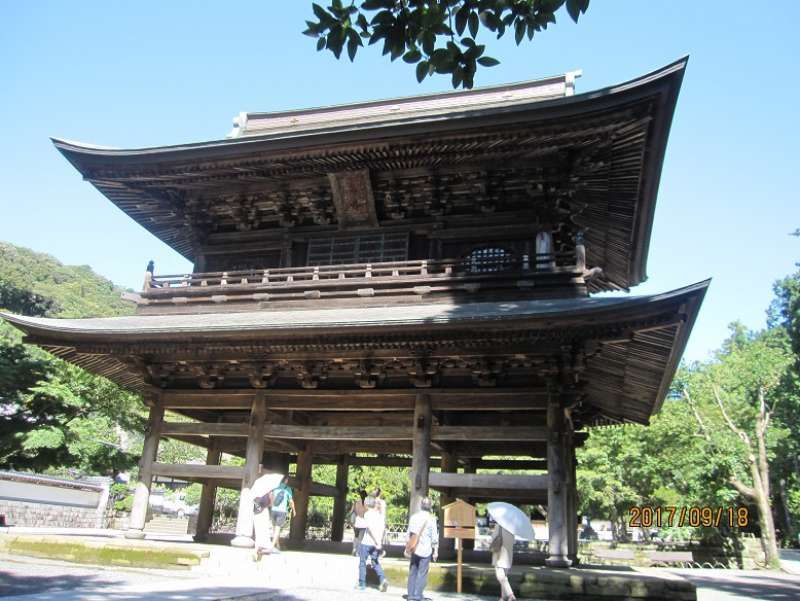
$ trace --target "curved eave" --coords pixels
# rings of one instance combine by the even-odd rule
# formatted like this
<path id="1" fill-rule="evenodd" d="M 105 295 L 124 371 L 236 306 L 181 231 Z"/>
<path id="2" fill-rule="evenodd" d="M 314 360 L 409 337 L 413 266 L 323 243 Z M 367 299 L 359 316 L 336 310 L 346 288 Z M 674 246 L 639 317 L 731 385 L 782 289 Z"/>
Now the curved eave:
<path id="1" fill-rule="evenodd" d="M 128 348 L 123 352 L 136 354 L 135 348 L 145 349 L 152 343 L 177 343 L 184 345 L 239 345 L 243 343 L 296 344 L 361 340 L 397 338 L 399 342 L 452 333 L 480 336 L 505 331 L 567 332 L 576 340 L 599 340 L 604 350 L 587 362 L 585 373 L 589 401 L 607 420 L 648 423 L 651 415 L 660 409 L 680 360 L 710 281 L 653 296 L 500 303 L 476 303 L 458 306 L 436 305 L 331 310 L 271 311 L 201 315 L 161 315 L 69 320 L 27 317 L 2 312 L 0 316 L 27 334 L 27 340 L 91 371 L 98 373 L 137 391 L 148 388 L 140 373 L 107 348 Z"/>
<path id="2" fill-rule="evenodd" d="M 290 339 L 300 337 L 342 333 L 371 334 L 401 327 L 404 333 L 434 328 L 488 327 L 494 330 L 529 327 L 547 330 L 568 326 L 577 320 L 581 323 L 590 318 L 592 324 L 609 323 L 622 318 L 631 319 L 648 312 L 657 312 L 665 306 L 703 296 L 711 280 L 707 280 L 680 289 L 656 295 L 631 297 L 591 298 L 474 303 L 459 305 L 446 304 L 309 310 L 271 311 L 208 314 L 140 315 L 121 317 L 70 319 L 39 318 L 0 312 L 0 316 L 30 336 L 60 344 L 113 340 L 117 342 L 136 341 L 175 340 L 211 341 L 228 339 L 232 336 Z"/>
<path id="3" fill-rule="evenodd" d="M 549 100 L 537 100 L 504 107 L 461 111 L 433 116 L 416 117 L 384 123 L 380 122 L 359 126 L 350 125 L 301 131 L 296 133 L 280 133 L 175 145 L 129 149 L 108 148 L 51 137 L 54 144 L 77 169 L 102 167 L 143 166 L 148 164 L 197 159 L 222 159 L 247 154 L 339 143 L 368 141 L 375 138 L 391 137 L 393 130 L 398 130 L 404 135 L 420 132 L 424 133 L 462 129 L 482 124 L 483 118 L 508 116 L 513 122 L 522 115 L 530 117 L 530 121 L 574 116 L 624 104 L 639 97 L 650 95 L 657 89 L 663 88 L 664 104 L 674 106 L 688 59 L 684 57 L 656 71 L 629 81 L 590 92 Z M 670 113 L 665 124 L 668 131 Z"/>

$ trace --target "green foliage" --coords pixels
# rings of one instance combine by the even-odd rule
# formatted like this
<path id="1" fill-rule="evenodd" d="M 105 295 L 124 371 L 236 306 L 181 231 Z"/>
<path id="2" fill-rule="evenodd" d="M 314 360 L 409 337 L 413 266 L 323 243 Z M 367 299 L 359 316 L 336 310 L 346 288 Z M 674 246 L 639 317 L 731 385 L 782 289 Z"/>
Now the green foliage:
<path id="1" fill-rule="evenodd" d="M 141 431 L 143 424 L 142 406 L 138 397 L 123 390 L 113 383 L 54 357 L 38 348 L 23 344 L 20 332 L 5 323 L 0 323 L 0 404 L 4 408 L 0 420 L 0 468 L 42 471 L 67 469 L 89 474 L 114 474 L 135 465 L 138 456 L 121 444 L 129 432 Z M 73 317 L 128 314 L 133 308 L 119 298 L 121 290 L 86 267 L 67 267 L 49 256 L 0 242 L 0 298 L 7 309 L 33 315 Z"/>
<path id="2" fill-rule="evenodd" d="M 307 28 L 303 33 L 317 39 L 317 50 L 330 50 L 338 60 L 345 48 L 352 62 L 366 39 L 369 45 L 383 43 L 382 53 L 393 61 L 400 57 L 409 64 L 416 64 L 416 77 L 419 82 L 431 74 L 450 74 L 453 88 L 472 88 L 477 67 L 490 67 L 500 64 L 498 60 L 484 54 L 486 47 L 476 41 L 480 31 L 487 30 L 498 39 L 513 30 L 517 46 L 526 38 L 531 41 L 535 34 L 556 23 L 556 14 L 564 5 L 570 18 L 577 23 L 580 15 L 587 11 L 590 0 L 365 0 L 357 7 L 354 2 L 345 5 L 341 0 L 333 0 L 327 8 L 313 3 L 314 21 L 306 21 Z"/>
<path id="3" fill-rule="evenodd" d="M 187 487 L 183 490 L 185 503 L 189 505 L 199 505 L 201 495 L 202 491 L 202 485 L 198 483 L 193 483 Z"/>
<path id="4" fill-rule="evenodd" d="M 133 493 L 129 488 L 127 484 L 121 483 L 115 483 L 111 485 L 109 492 L 110 496 L 113 502 L 114 510 L 119 511 L 130 512 L 132 509 L 134 497 Z"/>
<path id="5" fill-rule="evenodd" d="M 134 313 L 134 305 L 119 298 L 123 290 L 108 280 L 96 274 L 87 266 L 66 266 L 51 256 L 6 243 L 0 242 L 0 306 L 12 311 L 28 315 L 44 315 L 58 317 L 93 317 L 127 315 Z"/>

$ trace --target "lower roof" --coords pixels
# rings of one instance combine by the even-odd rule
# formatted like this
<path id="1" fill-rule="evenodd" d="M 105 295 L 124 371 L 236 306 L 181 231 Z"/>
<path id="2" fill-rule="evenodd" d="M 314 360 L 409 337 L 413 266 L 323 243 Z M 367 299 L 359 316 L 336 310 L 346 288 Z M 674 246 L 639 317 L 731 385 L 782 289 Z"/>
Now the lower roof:
<path id="1" fill-rule="evenodd" d="M 26 333 L 30 341 L 69 361 L 138 391 L 154 390 L 142 365 L 130 360 L 131 356 L 151 357 L 155 361 L 162 361 L 172 347 L 183 353 L 189 348 L 212 357 L 223 350 L 242 349 L 244 360 L 263 360 L 267 355 L 280 356 L 284 348 L 308 358 L 324 348 L 350 354 L 369 351 L 372 343 L 410 355 L 455 340 L 481 343 L 444 347 L 447 353 L 471 355 L 480 354 L 481 345 L 490 340 L 495 354 L 504 348 L 504 341 L 529 336 L 522 346 L 538 353 L 546 339 L 573 346 L 596 342 L 593 352 L 587 352 L 581 374 L 587 401 L 609 420 L 647 423 L 651 415 L 658 411 L 666 395 L 710 281 L 706 281 L 662 294 L 643 296 L 377 307 L 358 309 L 269 311 L 188 315 L 147 315 L 107 318 L 71 319 L 40 318 L 0 313 L 2 317 Z"/>

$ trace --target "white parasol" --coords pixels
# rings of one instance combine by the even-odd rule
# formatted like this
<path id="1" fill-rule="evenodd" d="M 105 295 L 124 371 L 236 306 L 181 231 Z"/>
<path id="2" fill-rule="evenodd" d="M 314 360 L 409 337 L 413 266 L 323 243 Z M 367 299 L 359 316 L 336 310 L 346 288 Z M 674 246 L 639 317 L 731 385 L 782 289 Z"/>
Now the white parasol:
<path id="1" fill-rule="evenodd" d="M 534 540 L 534 533 L 529 516 L 524 513 L 515 506 L 505 502 L 492 502 L 487 505 L 487 511 L 497 524 L 509 531 L 517 538 L 523 540 Z"/>
<path id="2" fill-rule="evenodd" d="M 255 480 L 251 488 L 251 493 L 253 498 L 262 497 L 278 487 L 283 479 L 284 475 L 279 473 L 265 473 Z"/>

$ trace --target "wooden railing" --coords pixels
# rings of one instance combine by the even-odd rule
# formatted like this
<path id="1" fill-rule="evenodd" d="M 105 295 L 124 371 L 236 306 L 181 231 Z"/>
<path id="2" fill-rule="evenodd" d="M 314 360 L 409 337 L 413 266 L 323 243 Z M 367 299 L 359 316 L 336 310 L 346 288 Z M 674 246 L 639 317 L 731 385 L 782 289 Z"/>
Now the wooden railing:
<path id="1" fill-rule="evenodd" d="M 477 286 L 489 288 L 514 282 L 531 282 L 538 277 L 561 274 L 565 277 L 581 276 L 580 256 L 573 252 L 531 255 L 453 259 L 310 266 L 166 275 L 147 275 L 141 297 L 146 301 L 159 302 L 180 302 L 211 297 L 215 302 L 252 295 L 253 300 L 282 299 L 292 300 L 357 293 L 361 296 L 396 293 L 424 293 L 457 287 L 467 288 Z"/>
<path id="2" fill-rule="evenodd" d="M 575 268 L 575 253 L 558 253 L 539 255 L 532 261 L 526 254 L 518 258 L 482 259 L 474 262 L 469 259 L 445 260 L 416 260 L 400 262 L 371 263 L 243 270 L 235 271 L 152 276 L 146 289 L 163 288 L 246 286 L 262 287 L 267 286 L 282 286 L 294 283 L 352 279 L 422 277 L 460 277 L 478 275 L 502 275 L 511 272 L 544 272 Z"/>

